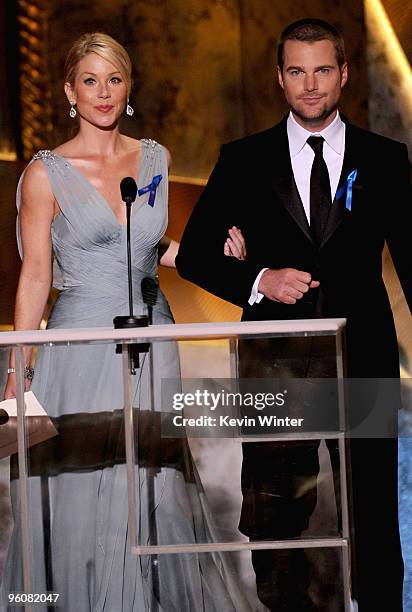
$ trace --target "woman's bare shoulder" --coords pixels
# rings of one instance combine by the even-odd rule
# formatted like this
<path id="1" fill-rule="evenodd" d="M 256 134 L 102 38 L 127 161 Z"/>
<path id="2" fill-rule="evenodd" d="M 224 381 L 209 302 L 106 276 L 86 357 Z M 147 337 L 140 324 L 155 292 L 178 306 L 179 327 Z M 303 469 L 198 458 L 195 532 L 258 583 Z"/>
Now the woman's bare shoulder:
<path id="1" fill-rule="evenodd" d="M 70 158 L 81 157 L 81 148 L 77 142 L 76 143 L 76 138 L 74 138 L 61 144 L 54 148 L 52 152 L 56 154 L 64 157 L 69 159 Z"/>
<path id="2" fill-rule="evenodd" d="M 39 183 L 39 184 L 44 181 L 48 182 L 48 173 L 47 168 L 40 157 L 36 158 L 36 156 L 26 168 L 24 174 L 24 184 Z"/>
<path id="3" fill-rule="evenodd" d="M 55 200 L 49 180 L 47 167 L 40 158 L 33 160 L 26 168 L 23 176 L 21 188 L 23 203 L 34 203 L 40 201 L 46 206 Z"/>
<path id="4" fill-rule="evenodd" d="M 120 137 L 121 139 L 122 144 L 127 152 L 130 153 L 134 151 L 139 151 L 142 147 L 142 140 L 141 140 L 127 136 L 122 134 Z"/>

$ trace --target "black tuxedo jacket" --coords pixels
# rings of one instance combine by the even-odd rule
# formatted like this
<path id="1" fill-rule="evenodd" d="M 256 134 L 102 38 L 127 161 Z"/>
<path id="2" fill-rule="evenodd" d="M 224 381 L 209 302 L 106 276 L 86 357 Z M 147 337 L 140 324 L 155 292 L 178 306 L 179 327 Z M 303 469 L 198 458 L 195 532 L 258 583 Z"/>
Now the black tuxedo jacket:
<path id="1" fill-rule="evenodd" d="M 356 127 L 346 121 L 345 154 L 338 190 L 345 185 L 351 171 L 358 170 L 353 187 L 351 211 L 347 208 L 346 191 L 332 204 L 323 241 L 319 249 L 315 246 L 292 172 L 285 119 L 271 129 L 222 146 L 219 159 L 185 229 L 176 261 L 179 274 L 214 294 L 243 308 L 243 320 L 264 320 L 324 317 L 346 317 L 349 374 L 360 376 L 398 376 L 399 372 L 396 338 L 391 308 L 382 278 L 382 250 L 386 239 L 410 308 L 412 304 L 412 213 L 410 169 L 405 145 Z M 321 290 L 311 290 L 293 306 L 264 299 L 259 304 L 247 305 L 257 273 L 264 267 L 277 269 L 289 267 L 310 272 L 313 278 L 321 282 Z M 228 230 L 233 224 L 240 227 L 246 240 L 247 261 L 239 261 L 222 253 Z"/>

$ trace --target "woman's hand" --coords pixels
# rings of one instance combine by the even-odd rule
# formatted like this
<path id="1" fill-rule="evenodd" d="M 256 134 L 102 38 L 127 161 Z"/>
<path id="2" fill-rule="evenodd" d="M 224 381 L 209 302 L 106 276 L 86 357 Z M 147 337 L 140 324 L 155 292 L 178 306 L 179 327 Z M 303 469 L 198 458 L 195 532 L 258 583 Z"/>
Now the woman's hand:
<path id="1" fill-rule="evenodd" d="M 5 388 L 4 395 L 4 399 L 12 399 L 16 398 L 16 373 L 9 373 L 7 381 Z M 24 382 L 24 392 L 29 391 L 31 383 L 31 380 L 25 377 Z"/>
<path id="2" fill-rule="evenodd" d="M 228 230 L 229 235 L 224 245 L 224 255 L 236 258 L 243 261 L 246 257 L 246 249 L 245 240 L 240 229 L 234 226 Z M 175 268 L 175 260 L 179 247 L 179 243 L 164 235 L 158 244 L 158 250 L 159 254 L 158 258 L 159 264 L 166 267 Z"/>
<path id="3" fill-rule="evenodd" d="M 15 398 L 16 396 L 16 375 L 14 372 L 13 374 L 9 374 L 5 388 L 4 394 L 4 398 L 5 400 Z"/>
<path id="4" fill-rule="evenodd" d="M 224 247 L 224 255 L 227 256 L 234 257 L 240 260 L 246 260 L 246 247 L 245 240 L 242 233 L 240 229 L 234 226 L 228 230 L 229 235 L 225 242 Z"/>

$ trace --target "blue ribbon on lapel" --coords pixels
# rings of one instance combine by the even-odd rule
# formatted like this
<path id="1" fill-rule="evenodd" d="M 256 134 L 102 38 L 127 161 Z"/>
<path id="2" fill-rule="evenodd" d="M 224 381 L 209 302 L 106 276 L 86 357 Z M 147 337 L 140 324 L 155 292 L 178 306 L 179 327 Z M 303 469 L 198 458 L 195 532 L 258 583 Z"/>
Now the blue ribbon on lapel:
<path id="1" fill-rule="evenodd" d="M 154 206 L 157 187 L 162 179 L 162 175 L 157 175 L 153 177 L 152 182 L 148 185 L 142 188 L 138 189 L 138 195 L 140 196 L 145 194 L 146 193 L 150 192 L 148 203 L 153 209 Z"/>
<path id="2" fill-rule="evenodd" d="M 352 205 L 352 190 L 353 184 L 356 179 L 357 175 L 357 169 L 353 169 L 349 174 L 345 182 L 336 193 L 336 198 L 339 200 L 346 191 L 346 209 L 351 213 Z"/>

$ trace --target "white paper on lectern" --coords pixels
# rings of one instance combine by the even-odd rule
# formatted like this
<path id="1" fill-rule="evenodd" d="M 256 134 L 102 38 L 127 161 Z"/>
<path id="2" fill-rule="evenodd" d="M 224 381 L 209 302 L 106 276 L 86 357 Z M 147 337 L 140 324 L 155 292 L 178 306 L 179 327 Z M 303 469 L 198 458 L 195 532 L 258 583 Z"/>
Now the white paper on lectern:
<path id="1" fill-rule="evenodd" d="M 26 408 L 25 413 L 26 416 L 47 416 L 46 412 L 37 399 L 32 391 L 24 392 L 24 399 Z M 4 400 L 0 402 L 0 409 L 5 410 L 10 417 L 17 417 L 17 402 L 15 398 L 11 399 Z"/>

